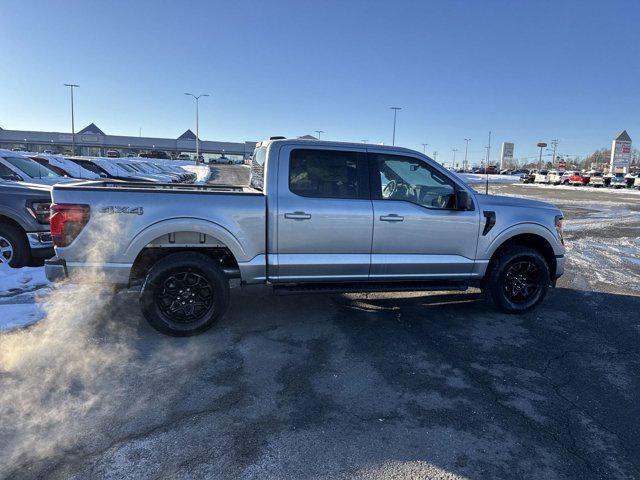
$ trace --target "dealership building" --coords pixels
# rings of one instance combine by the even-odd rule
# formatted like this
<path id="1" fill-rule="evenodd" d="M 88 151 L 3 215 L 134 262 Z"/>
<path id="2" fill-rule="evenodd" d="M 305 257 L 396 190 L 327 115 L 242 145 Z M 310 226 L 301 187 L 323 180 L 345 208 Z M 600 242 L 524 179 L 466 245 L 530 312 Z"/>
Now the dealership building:
<path id="1" fill-rule="evenodd" d="M 123 156 L 154 151 L 163 151 L 174 157 L 180 154 L 188 154 L 194 156 L 196 149 L 196 135 L 189 129 L 177 138 L 155 138 L 151 137 L 108 135 L 92 123 L 75 134 L 75 154 L 86 156 L 106 156 L 108 150 L 116 150 Z M 71 154 L 73 137 L 71 133 L 10 130 L 0 128 L 0 148 L 12 150 L 22 150 L 41 153 L 49 149 L 55 153 Z M 253 151 L 256 142 L 225 142 L 204 140 L 200 139 L 200 152 L 206 160 L 219 158 L 223 156 L 232 159 L 247 159 Z"/>

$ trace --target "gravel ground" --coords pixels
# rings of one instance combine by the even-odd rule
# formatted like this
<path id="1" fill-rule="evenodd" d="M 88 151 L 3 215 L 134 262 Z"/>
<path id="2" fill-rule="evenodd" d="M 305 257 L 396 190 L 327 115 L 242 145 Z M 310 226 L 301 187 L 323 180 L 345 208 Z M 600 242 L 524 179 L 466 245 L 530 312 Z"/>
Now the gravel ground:
<path id="1" fill-rule="evenodd" d="M 559 205 L 566 212 L 569 259 L 567 272 L 539 309 L 521 316 L 502 315 L 483 304 L 478 292 L 345 295 L 274 296 L 267 287 L 233 288 L 230 311 L 218 325 L 204 335 L 187 339 L 166 338 L 148 327 L 138 311 L 135 293 L 61 288 L 48 297 L 47 319 L 32 327 L 0 338 L 0 478 L 256 478 L 363 478 L 508 478 L 640 478 L 640 317 L 639 212 L 637 200 L 579 191 L 500 185 L 491 189 L 502 194 L 541 198 Z M 246 176 L 246 166 L 216 166 L 212 182 Z"/>

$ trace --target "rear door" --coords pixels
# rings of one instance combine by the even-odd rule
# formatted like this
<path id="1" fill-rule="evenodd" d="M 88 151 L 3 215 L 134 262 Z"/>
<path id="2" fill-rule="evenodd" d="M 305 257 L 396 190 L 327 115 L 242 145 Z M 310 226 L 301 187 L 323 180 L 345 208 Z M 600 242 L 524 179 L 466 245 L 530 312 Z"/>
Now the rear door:
<path id="1" fill-rule="evenodd" d="M 275 262 L 271 254 L 271 279 L 276 282 L 329 281 L 339 281 L 367 279 L 369 274 L 373 221 L 373 208 L 369 193 L 366 153 L 364 149 L 324 147 L 320 150 L 316 146 L 284 145 L 279 152 L 277 211 L 277 252 Z"/>
<path id="2" fill-rule="evenodd" d="M 473 273 L 479 230 L 479 212 L 477 206 L 471 211 L 455 210 L 455 191 L 466 187 L 459 185 L 447 175 L 421 158 L 405 155 L 392 155 L 382 151 L 378 152 L 374 150 L 369 153 L 371 169 L 371 191 L 374 209 L 374 227 L 370 278 L 379 280 L 390 279 L 402 280 L 444 278 L 467 278 Z"/>

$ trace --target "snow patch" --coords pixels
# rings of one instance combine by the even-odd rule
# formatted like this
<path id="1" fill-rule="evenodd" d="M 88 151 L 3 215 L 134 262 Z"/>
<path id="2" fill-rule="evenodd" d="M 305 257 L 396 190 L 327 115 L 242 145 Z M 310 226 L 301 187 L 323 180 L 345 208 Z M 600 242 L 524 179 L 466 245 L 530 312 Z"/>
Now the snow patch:
<path id="1" fill-rule="evenodd" d="M 211 174 L 211 169 L 206 165 L 196 165 L 190 164 L 192 165 L 181 165 L 181 168 L 196 174 L 197 178 L 195 182 L 197 184 L 203 184 L 208 182 L 210 178 Z"/>

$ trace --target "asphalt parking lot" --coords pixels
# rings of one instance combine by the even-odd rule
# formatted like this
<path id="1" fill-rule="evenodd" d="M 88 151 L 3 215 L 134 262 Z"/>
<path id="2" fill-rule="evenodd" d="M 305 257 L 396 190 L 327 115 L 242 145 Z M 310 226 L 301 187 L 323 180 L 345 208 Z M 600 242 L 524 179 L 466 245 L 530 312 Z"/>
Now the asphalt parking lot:
<path id="1" fill-rule="evenodd" d="M 0 478 L 256 478 L 397 478 L 576 478 L 640 478 L 640 270 L 640 196 L 627 194 L 515 185 L 491 185 L 495 193 L 541 199 L 558 204 L 565 212 L 569 257 L 567 272 L 539 309 L 521 316 L 503 315 L 484 305 L 478 292 L 345 295 L 274 296 L 267 287 L 233 288 L 230 311 L 218 325 L 204 335 L 186 339 L 164 337 L 150 328 L 139 314 L 135 293 L 58 290 L 47 299 L 47 318 L 33 327 L 0 338 Z M 247 166 L 215 166 L 212 182 L 246 180 Z"/>

